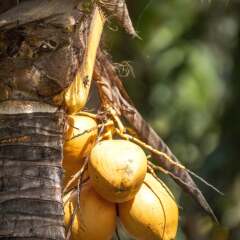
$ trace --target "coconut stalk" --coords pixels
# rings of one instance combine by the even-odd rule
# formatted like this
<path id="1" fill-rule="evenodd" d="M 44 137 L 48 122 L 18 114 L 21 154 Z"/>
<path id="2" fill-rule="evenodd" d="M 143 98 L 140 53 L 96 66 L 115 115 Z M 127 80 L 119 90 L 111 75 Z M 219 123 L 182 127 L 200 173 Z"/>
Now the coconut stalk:
<path id="1" fill-rule="evenodd" d="M 86 105 L 91 85 L 96 56 L 98 48 L 101 38 L 105 21 L 105 17 L 99 8 L 96 5 L 93 11 L 92 18 L 86 43 L 85 50 L 82 62 L 80 67 L 76 74 L 75 78 L 72 84 L 63 92 L 58 96 L 55 97 L 55 101 L 63 101 L 68 114 L 72 114 L 77 113 Z"/>

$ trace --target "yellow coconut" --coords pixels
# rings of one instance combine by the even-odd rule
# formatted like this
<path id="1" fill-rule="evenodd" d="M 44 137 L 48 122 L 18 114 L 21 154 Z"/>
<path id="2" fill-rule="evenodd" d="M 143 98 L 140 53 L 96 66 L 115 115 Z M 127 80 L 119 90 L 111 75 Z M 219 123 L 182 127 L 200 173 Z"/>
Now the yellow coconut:
<path id="1" fill-rule="evenodd" d="M 77 211 L 74 219 L 71 226 L 71 240 L 110 240 L 114 233 L 116 226 L 116 208 L 115 204 L 109 202 L 104 199 L 96 193 L 89 183 L 83 185 L 80 195 L 80 207 Z M 78 194 L 76 190 L 75 192 L 71 193 L 71 192 L 63 198 L 64 204 L 64 217 L 66 229 L 68 230 L 71 219 L 71 217 L 78 202 Z"/>
<path id="2" fill-rule="evenodd" d="M 78 171 L 79 171 L 83 163 L 83 158 L 88 155 L 91 149 L 95 143 L 97 134 L 97 125 L 96 121 L 92 118 L 86 116 L 70 115 L 68 118 L 68 128 L 65 136 L 65 140 L 63 154 L 64 155 L 63 162 L 63 167 L 65 171 L 64 182 L 64 187 L 71 177 L 73 175 Z"/>
<path id="3" fill-rule="evenodd" d="M 155 179 L 151 174 L 147 174 L 142 185 L 140 189 L 133 200 L 123 203 L 118 205 L 119 209 L 119 213 L 120 219 L 126 230 L 133 236 L 140 240 L 171 240 L 175 239 L 178 225 L 178 208 L 176 203 L 172 194 L 165 184 Z"/>
<path id="4" fill-rule="evenodd" d="M 133 198 L 140 187 L 143 181 L 146 174 L 147 168 L 147 159 L 145 154 L 143 150 L 137 145 L 131 142 L 124 140 L 105 140 L 95 145 L 90 154 L 89 169 L 89 175 L 95 189 L 101 196 L 108 200 L 112 202 L 122 202 L 127 201 Z"/>

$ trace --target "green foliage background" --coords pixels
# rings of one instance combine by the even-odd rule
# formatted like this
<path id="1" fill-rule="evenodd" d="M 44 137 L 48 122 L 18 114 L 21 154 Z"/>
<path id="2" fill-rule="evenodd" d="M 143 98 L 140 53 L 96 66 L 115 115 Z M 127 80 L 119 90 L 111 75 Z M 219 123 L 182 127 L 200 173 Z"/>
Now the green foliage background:
<path id="1" fill-rule="evenodd" d="M 205 178 L 225 193 L 224 197 L 220 196 L 199 182 L 199 186 L 205 195 L 220 221 L 220 225 L 215 225 L 198 207 L 187 195 L 168 178 L 166 180 L 175 194 L 179 203 L 182 207 L 178 240 L 240 240 L 240 234 L 240 80 L 240 4 L 238 0 L 223 1 L 219 0 L 209 1 L 177 0 L 166 1 L 158 0 L 140 0 L 138 1 L 128 1 L 129 10 L 134 24 L 142 40 L 132 39 L 120 30 L 116 31 L 114 23 L 110 21 L 108 25 L 109 30 L 106 46 L 113 56 L 115 62 L 129 61 L 134 70 L 134 77 L 130 67 L 130 76 L 123 78 L 129 93 L 140 111 L 168 144 L 180 160 L 189 168 Z"/>

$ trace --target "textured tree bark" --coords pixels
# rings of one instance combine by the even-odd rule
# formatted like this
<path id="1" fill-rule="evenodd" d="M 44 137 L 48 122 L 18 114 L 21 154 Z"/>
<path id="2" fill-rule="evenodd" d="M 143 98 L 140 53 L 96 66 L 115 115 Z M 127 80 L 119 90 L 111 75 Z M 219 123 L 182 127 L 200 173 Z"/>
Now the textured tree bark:
<path id="1" fill-rule="evenodd" d="M 61 166 L 63 141 L 64 123 L 64 113 L 49 105 L 32 102 L 21 102 L 9 101 L 0 105 L 0 239 L 55 239 L 60 240 L 65 239 L 65 233 L 63 221 L 63 215 L 61 185 L 63 175 Z"/>

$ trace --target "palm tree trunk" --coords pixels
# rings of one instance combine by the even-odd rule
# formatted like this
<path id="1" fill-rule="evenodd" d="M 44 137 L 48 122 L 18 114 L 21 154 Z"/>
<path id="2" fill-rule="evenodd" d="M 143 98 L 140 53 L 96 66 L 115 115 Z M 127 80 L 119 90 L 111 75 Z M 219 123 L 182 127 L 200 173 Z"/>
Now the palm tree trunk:
<path id="1" fill-rule="evenodd" d="M 76 7 L 84 2 L 77 0 L 20 0 L 18 5 L 5 3 L 0 5 L 0 239 L 59 240 L 65 239 L 65 234 L 62 197 L 62 178 L 63 138 L 65 117 L 63 93 L 72 83 L 82 62 L 86 38 L 88 34 L 91 17 L 76 9 Z"/>
<path id="2" fill-rule="evenodd" d="M 53 98 L 69 86 L 73 80 L 80 62 L 82 50 L 79 41 L 81 26 L 75 26 L 82 14 L 76 14 L 76 20 L 73 20 L 72 12 L 78 1 L 53 0 L 17 1 L 12 0 L 0 2 L 0 239 L 59 240 L 65 239 L 64 217 L 62 199 L 62 178 L 63 138 L 65 119 L 65 113 L 62 109 L 61 101 L 55 104 Z M 16 1 L 21 3 L 16 5 Z"/>
<path id="3" fill-rule="evenodd" d="M 62 195 L 61 184 L 63 175 L 61 166 L 63 141 L 64 123 L 64 113 L 56 108 L 46 104 L 26 101 L 7 101 L 0 104 L 0 239 L 54 239 L 58 240 L 65 239 L 65 233 L 63 221 Z"/>

